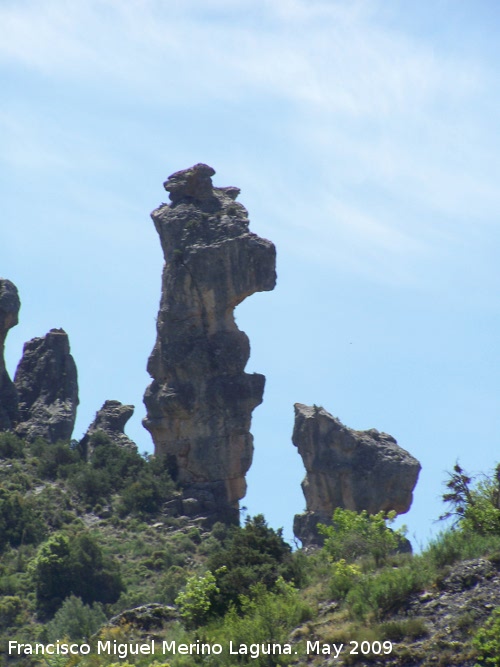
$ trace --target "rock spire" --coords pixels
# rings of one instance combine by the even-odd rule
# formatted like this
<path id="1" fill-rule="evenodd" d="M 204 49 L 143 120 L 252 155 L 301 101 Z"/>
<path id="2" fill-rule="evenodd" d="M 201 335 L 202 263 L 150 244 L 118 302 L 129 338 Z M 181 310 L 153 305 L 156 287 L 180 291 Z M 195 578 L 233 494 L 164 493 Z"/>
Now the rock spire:
<path id="1" fill-rule="evenodd" d="M 125 405 L 116 400 L 106 400 L 102 407 L 96 414 L 94 421 L 91 423 L 79 444 L 87 459 L 92 453 L 89 449 L 90 438 L 94 434 L 101 431 L 107 435 L 111 442 L 122 447 L 136 448 L 135 444 L 124 432 L 125 426 L 133 414 L 134 410 L 134 405 Z"/>
<path id="2" fill-rule="evenodd" d="M 31 441 L 39 436 L 54 444 L 57 440 L 70 441 L 76 417 L 77 406 L 79 402 L 78 395 L 77 368 L 70 352 L 68 336 L 63 329 L 52 329 L 43 337 L 33 338 L 24 345 L 23 356 L 17 368 L 14 380 L 19 399 L 19 423 L 16 430 L 19 436 Z"/>
<path id="3" fill-rule="evenodd" d="M 160 307 L 157 322 L 157 340 L 148 363 L 148 371 L 153 379 L 144 396 L 147 414 L 143 424 L 152 435 L 156 454 L 165 457 L 174 477 L 181 484 L 186 507 L 194 507 L 199 515 L 210 515 L 211 520 L 238 522 L 238 502 L 246 493 L 245 475 L 252 461 L 253 441 L 250 431 L 252 410 L 262 402 L 265 379 L 263 375 L 244 373 L 250 350 L 248 338 L 235 324 L 234 308 L 252 293 L 271 290 L 275 287 L 275 248 L 272 243 L 250 232 L 247 211 L 236 199 L 240 190 L 235 187 L 213 187 L 211 178 L 216 172 L 204 163 L 173 174 L 163 185 L 170 195 L 170 205 L 164 204 L 151 214 L 159 236 L 165 259 Z"/>
<path id="4" fill-rule="evenodd" d="M 357 511 L 365 510 L 370 514 L 393 511 L 402 514 L 409 510 L 413 498 L 412 494 L 421 468 L 420 463 L 405 450 L 400 447 L 392 436 L 374 429 L 359 431 L 348 428 L 324 409 L 316 406 L 312 407 L 297 403 L 295 407 L 295 421 L 292 440 L 303 460 L 307 473 L 302 485 L 306 501 L 306 513 L 294 516 L 294 534 L 306 545 L 319 542 L 316 526 L 318 522 L 330 523 L 334 511 L 337 507 Z"/>

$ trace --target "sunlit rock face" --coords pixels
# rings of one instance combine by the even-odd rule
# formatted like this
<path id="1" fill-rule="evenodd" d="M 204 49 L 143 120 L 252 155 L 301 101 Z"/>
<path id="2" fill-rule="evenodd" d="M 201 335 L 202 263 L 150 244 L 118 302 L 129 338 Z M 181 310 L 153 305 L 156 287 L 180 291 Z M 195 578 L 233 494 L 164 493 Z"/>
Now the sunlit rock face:
<path id="1" fill-rule="evenodd" d="M 0 431 L 10 430 L 14 427 L 18 420 L 18 401 L 16 389 L 6 369 L 4 356 L 5 342 L 8 332 L 11 328 L 18 324 L 18 316 L 20 308 L 20 301 L 17 288 L 10 280 L 0 278 Z"/>
<path id="2" fill-rule="evenodd" d="M 73 432 L 79 400 L 78 393 L 77 368 L 71 353 L 68 336 L 63 329 L 51 329 L 45 336 L 35 338 L 25 343 L 22 358 L 18 365 L 14 380 L 19 399 L 19 423 L 16 428 L 16 433 L 21 437 L 31 441 L 39 437 L 53 443 L 60 441 L 69 441 Z"/>
<path id="3" fill-rule="evenodd" d="M 295 516 L 294 532 L 304 545 L 313 544 L 320 541 L 316 528 L 318 522 L 330 524 L 334 510 L 339 507 L 359 512 L 365 510 L 370 514 L 393 511 L 401 515 L 410 509 L 415 487 L 421 467 L 419 462 L 405 450 L 400 447 L 392 436 L 374 429 L 359 431 L 348 428 L 324 409 L 297 403 L 295 407 L 295 421 L 292 440 L 303 460 L 307 473 L 302 485 L 306 503 L 306 512 Z"/>
<path id="4" fill-rule="evenodd" d="M 275 247 L 271 242 L 251 233 L 246 209 L 236 201 L 240 189 L 233 187 L 214 188 L 211 177 L 216 173 L 208 165 L 199 164 L 174 174 L 163 185 L 170 195 L 171 203 L 162 205 L 151 214 L 160 239 L 165 259 L 160 307 L 157 322 L 157 340 L 148 363 L 148 371 L 153 379 L 144 396 L 147 414 L 143 424 L 152 435 L 156 454 L 165 458 L 173 475 L 183 488 L 184 512 L 237 523 L 239 502 L 246 492 L 245 476 L 252 462 L 253 444 L 250 428 L 252 410 L 262 402 L 265 379 L 263 375 L 244 373 L 250 352 L 248 337 L 235 325 L 234 308 L 254 292 L 273 290 L 275 283 Z"/>

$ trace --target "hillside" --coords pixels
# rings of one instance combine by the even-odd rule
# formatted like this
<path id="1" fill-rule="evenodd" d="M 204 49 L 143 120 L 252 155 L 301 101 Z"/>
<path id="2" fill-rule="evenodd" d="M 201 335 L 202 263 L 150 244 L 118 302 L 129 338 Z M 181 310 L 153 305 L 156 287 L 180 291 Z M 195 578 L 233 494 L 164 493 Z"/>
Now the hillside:
<path id="1" fill-rule="evenodd" d="M 168 504 L 178 492 L 159 461 L 145 459 L 132 450 L 117 447 L 100 431 L 92 436 L 93 457 L 87 463 L 75 442 L 51 444 L 38 440 L 29 445 L 9 432 L 0 435 L 0 613 L 2 665 L 98 666 L 114 664 L 157 665 L 331 665 L 498 665 L 497 626 L 481 644 L 474 640 L 500 607 L 500 547 L 499 510 L 490 502 L 498 491 L 498 480 L 475 487 L 462 471 L 449 478 L 453 508 L 459 512 L 458 528 L 444 532 L 419 555 L 397 552 L 403 536 L 388 529 L 382 517 L 339 510 L 334 528 L 327 528 L 325 547 L 311 551 L 293 550 L 261 517 L 248 518 L 241 528 L 217 523 L 207 530 L 201 520 L 168 516 Z M 82 645 L 89 655 L 25 655 L 23 644 L 47 646 L 56 642 Z M 479 646 L 489 645 L 490 655 L 480 660 Z M 203 645 L 221 653 L 201 654 Z M 276 645 L 274 654 L 266 655 L 268 644 Z"/>

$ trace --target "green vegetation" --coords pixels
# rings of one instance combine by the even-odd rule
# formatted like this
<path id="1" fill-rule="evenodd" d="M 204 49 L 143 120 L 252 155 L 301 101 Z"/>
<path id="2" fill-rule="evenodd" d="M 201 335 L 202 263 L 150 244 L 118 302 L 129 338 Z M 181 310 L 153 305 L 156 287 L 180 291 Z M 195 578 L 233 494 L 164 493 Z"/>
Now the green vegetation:
<path id="1" fill-rule="evenodd" d="M 336 508 L 333 517 L 333 524 L 329 526 L 319 524 L 318 529 L 325 538 L 324 546 L 331 560 L 335 562 L 341 559 L 352 562 L 368 554 L 374 559 L 377 568 L 387 561 L 388 556 L 396 551 L 404 539 L 406 529 L 402 528 L 397 531 L 393 531 L 387 527 L 387 523 L 392 524 L 396 517 L 396 512 L 385 513 L 381 512 L 375 515 L 370 515 L 365 511 L 358 513 L 353 511 Z"/>
<path id="2" fill-rule="evenodd" d="M 480 628 L 473 640 L 473 644 L 478 651 L 477 660 L 477 667 L 500 667 L 500 608 L 496 608 L 484 626 Z"/>
<path id="3" fill-rule="evenodd" d="M 442 661 L 458 654 L 479 667 L 499 665 L 500 610 L 494 611 L 485 623 L 484 616 L 466 610 L 453 621 L 453 628 L 465 638 L 460 654 L 453 642 L 433 639 L 428 620 L 407 614 L 408 599 L 420 593 L 436 594 L 456 563 L 484 556 L 498 569 L 500 562 L 500 470 L 475 481 L 457 464 L 449 477 L 444 498 L 455 526 L 445 530 L 418 555 L 405 553 L 404 529 L 392 530 L 393 515 L 359 513 L 336 509 L 331 524 L 320 529 L 325 538 L 324 547 L 310 553 L 292 550 L 279 531 L 269 527 L 262 515 L 247 519 L 242 527 L 215 524 L 210 530 L 185 518 L 172 518 L 164 509 L 164 503 L 177 493 L 164 463 L 112 445 L 103 434 L 96 434 L 88 445 L 89 459 L 73 442 L 49 445 L 41 440 L 28 445 L 11 434 L 0 434 L 0 667 L 5 667 L 6 641 L 45 642 L 61 639 L 95 642 L 97 638 L 125 643 L 145 637 L 133 624 L 106 625 L 107 620 L 125 610 L 154 602 L 177 607 L 177 616 L 163 629 L 153 630 L 171 641 L 243 645 L 293 642 L 299 653 L 306 639 L 330 642 L 372 642 L 389 640 L 398 645 L 402 661 L 417 662 L 410 643 L 439 641 L 428 649 L 443 655 Z M 293 663 L 293 655 L 231 655 L 225 650 L 221 655 L 170 655 L 166 664 L 163 654 L 134 656 L 118 661 L 114 655 L 45 658 L 43 662 L 22 658 L 17 663 L 23 667 L 101 667 L 114 665 L 143 667 L 238 666 L 271 667 Z"/>

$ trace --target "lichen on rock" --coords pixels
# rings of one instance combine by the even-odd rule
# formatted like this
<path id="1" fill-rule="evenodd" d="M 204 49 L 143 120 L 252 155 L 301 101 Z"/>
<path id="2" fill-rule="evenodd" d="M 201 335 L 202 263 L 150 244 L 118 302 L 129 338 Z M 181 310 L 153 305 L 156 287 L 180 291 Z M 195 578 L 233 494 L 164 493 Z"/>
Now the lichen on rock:
<path id="1" fill-rule="evenodd" d="M 163 186 L 170 194 L 171 205 L 164 204 L 151 214 L 160 239 L 165 259 L 160 307 L 157 322 L 157 340 L 148 363 L 148 371 L 153 379 L 144 396 L 147 414 L 143 424 L 152 435 L 156 455 L 165 457 L 174 477 L 181 485 L 186 503 L 197 515 L 210 514 L 213 520 L 238 522 L 238 502 L 246 493 L 245 475 L 252 461 L 253 441 L 250 431 L 251 411 L 262 402 L 265 379 L 263 375 L 243 372 L 250 354 L 249 338 L 235 325 L 234 308 L 252 293 L 274 289 L 275 283 L 275 247 L 271 242 L 250 232 L 247 211 L 236 199 L 240 189 L 233 187 L 219 188 L 212 185 L 213 168 L 198 163 L 192 168 L 174 173 Z"/>

